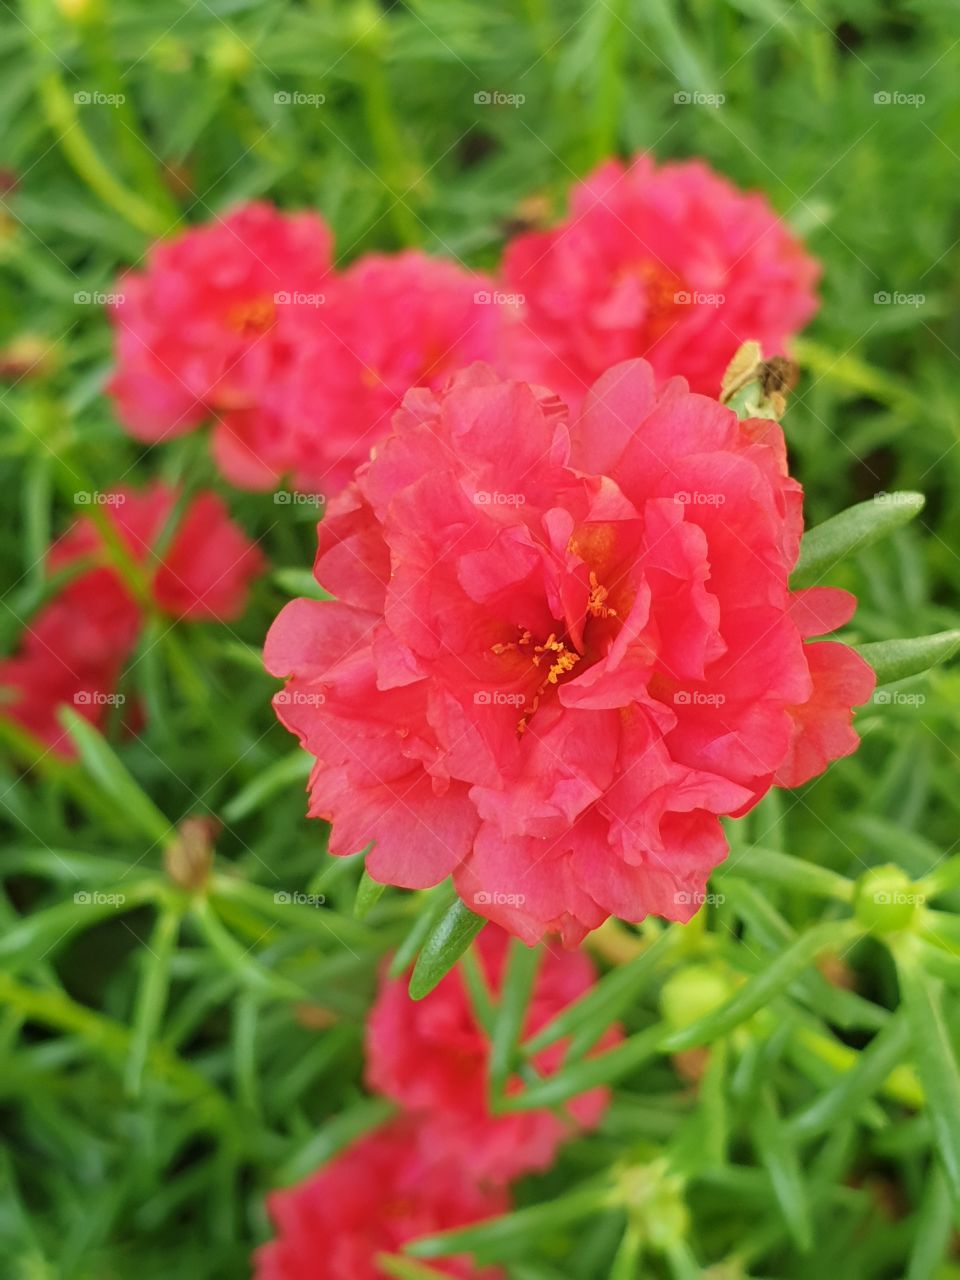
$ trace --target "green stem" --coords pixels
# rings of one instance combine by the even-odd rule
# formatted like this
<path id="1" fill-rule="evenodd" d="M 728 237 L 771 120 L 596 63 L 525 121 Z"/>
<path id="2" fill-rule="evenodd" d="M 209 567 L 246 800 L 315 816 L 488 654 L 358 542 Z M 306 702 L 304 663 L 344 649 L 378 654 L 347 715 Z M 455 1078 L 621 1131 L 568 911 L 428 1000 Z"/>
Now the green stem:
<path id="1" fill-rule="evenodd" d="M 39 82 L 40 97 L 46 118 L 66 158 L 78 175 L 96 195 L 136 228 L 151 237 L 163 236 L 168 229 L 168 221 L 152 206 L 122 184 L 104 163 L 79 122 L 78 108 L 56 72 L 51 70 L 42 75 Z"/>
<path id="2" fill-rule="evenodd" d="M 43 990 L 18 982 L 6 973 L 0 971 L 0 1002 L 9 1006 L 28 1020 L 82 1038 L 94 1052 L 119 1065 L 125 1065 L 130 1052 L 131 1034 L 125 1026 L 77 1003 L 59 991 Z M 147 1061 L 154 1074 L 186 1098 L 206 1103 L 209 1116 L 221 1127 L 237 1123 L 226 1098 L 200 1073 L 159 1044 L 154 1044 L 148 1052 Z"/>
<path id="3" fill-rule="evenodd" d="M 112 118 L 119 127 L 114 130 L 118 149 L 134 179 L 137 190 L 149 190 L 157 209 L 173 224 L 182 217 L 157 168 L 158 160 L 144 140 L 140 124 L 125 92 L 127 85 L 120 73 L 111 43 L 104 0 L 92 0 L 79 27 L 99 88 L 116 97 Z"/>
<path id="4" fill-rule="evenodd" d="M 391 107 L 381 42 L 386 32 L 386 24 L 378 13 L 368 13 L 362 5 L 357 21 L 364 26 L 359 38 L 358 63 L 366 124 L 374 146 L 379 170 L 392 202 L 388 214 L 395 234 L 402 246 L 417 245 L 422 239 L 420 222 L 405 202 L 410 170 L 409 155 L 398 130 L 394 113 Z"/>

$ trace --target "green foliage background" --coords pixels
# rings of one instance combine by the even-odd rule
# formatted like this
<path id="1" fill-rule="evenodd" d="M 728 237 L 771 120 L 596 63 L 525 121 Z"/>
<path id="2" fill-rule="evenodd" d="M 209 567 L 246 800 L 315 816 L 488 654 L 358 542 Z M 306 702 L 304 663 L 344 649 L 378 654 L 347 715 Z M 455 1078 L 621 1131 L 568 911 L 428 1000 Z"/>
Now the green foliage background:
<path id="1" fill-rule="evenodd" d="M 853 640 L 873 641 L 958 627 L 960 46 L 956 6 L 946 0 L 476 0 L 411 0 L 390 4 L 279 0 L 3 0 L 0 4 L 0 349 L 36 337 L 44 359 L 0 388 L 0 651 L 7 653 L 48 591 L 42 551 L 75 512 L 74 493 L 159 476 L 216 485 L 200 438 L 145 452 L 118 429 L 102 391 L 111 351 L 105 317 L 74 294 L 109 290 L 119 268 L 140 260 L 150 240 L 254 195 L 321 210 L 334 226 L 339 257 L 411 243 L 488 268 L 533 195 L 559 211 L 570 183 L 605 155 L 651 147 L 660 157 L 700 155 L 742 185 L 762 188 L 824 263 L 822 311 L 797 349 L 804 375 L 784 423 L 812 522 L 895 487 L 926 492 L 924 517 L 830 574 L 862 597 Z M 387 892 L 362 921 L 353 912 L 359 867 L 327 858 L 321 827 L 303 818 L 304 765 L 273 718 L 257 651 L 270 618 L 302 585 L 312 554 L 312 510 L 229 492 L 231 510 L 264 544 L 275 567 L 239 627 L 151 624 L 123 687 L 147 707 L 147 727 L 133 738 L 79 732 L 81 763 L 63 766 L 3 729 L 0 765 L 0 962 L 0 1272 L 19 1280 L 157 1280 L 246 1276 L 251 1245 L 265 1236 L 264 1189 L 302 1176 L 384 1112 L 360 1087 L 362 1024 L 381 957 L 447 899 Z M 957 752 L 960 676 L 947 669 L 908 680 L 858 716 L 864 749 L 798 793 L 774 795 L 730 833 L 736 852 L 714 887 L 718 898 L 687 929 L 629 931 L 613 940 L 628 953 L 610 971 L 630 1040 L 616 1063 L 615 1099 L 600 1135 L 569 1147 L 554 1172 L 519 1189 L 525 1213 L 475 1239 L 516 1280 L 641 1277 L 960 1277 L 953 1234 L 960 1197 L 960 1080 L 955 1061 L 960 955 Z M 222 822 L 212 880 L 196 895 L 176 888 L 162 862 L 178 822 L 207 814 Z M 900 932 L 855 903 L 854 880 L 893 861 L 926 900 Z M 477 105 L 475 93 L 523 94 L 519 107 Z M 584 1043 L 612 1006 L 577 1012 Z M 322 107 L 280 105 L 276 93 L 324 94 Z M 80 92 L 124 95 L 122 106 L 76 104 Z M 680 92 L 725 95 L 720 107 L 675 102 Z M 323 909 L 276 899 L 299 892 L 325 895 Z M 575 1060 L 563 1083 L 580 1087 L 592 1068 Z M 876 293 L 922 295 L 917 303 L 876 303 Z M 922 95 L 922 103 L 875 101 L 882 94 Z M 122 906 L 82 898 L 123 893 Z M 401 1278 L 432 1274 L 397 1262 Z"/>

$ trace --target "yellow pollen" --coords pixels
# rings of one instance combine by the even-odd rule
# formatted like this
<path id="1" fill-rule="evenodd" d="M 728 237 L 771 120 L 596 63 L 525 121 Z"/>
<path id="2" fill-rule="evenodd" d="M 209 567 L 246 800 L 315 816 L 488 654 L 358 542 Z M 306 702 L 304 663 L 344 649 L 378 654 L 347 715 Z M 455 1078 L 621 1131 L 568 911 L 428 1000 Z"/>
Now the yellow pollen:
<path id="1" fill-rule="evenodd" d="M 492 646 L 491 651 L 498 655 L 502 654 L 508 651 L 515 650 L 520 646 L 527 645 L 532 638 L 531 634 L 528 630 L 523 632 L 518 642 L 504 642 L 498 643 Z"/>
<path id="2" fill-rule="evenodd" d="M 519 735 L 523 734 L 530 718 L 539 707 L 542 696 L 548 685 L 556 685 L 562 676 L 571 671 L 580 660 L 581 655 L 566 648 L 563 642 L 556 638 L 556 633 L 552 633 L 543 644 L 534 645 L 531 657 L 534 666 L 539 668 L 545 656 L 549 659 L 549 665 L 528 709 L 524 711 L 517 724 L 517 731 Z M 501 642 L 492 646 L 491 651 L 498 655 L 530 645 L 532 640 L 531 633 L 526 629 L 517 642 Z"/>
<path id="3" fill-rule="evenodd" d="M 605 602 L 609 594 L 608 589 L 600 584 L 595 571 L 590 571 L 589 578 L 590 592 L 587 603 L 586 610 L 589 615 L 600 618 L 617 617 L 617 611 L 611 607 L 607 606 Z"/>

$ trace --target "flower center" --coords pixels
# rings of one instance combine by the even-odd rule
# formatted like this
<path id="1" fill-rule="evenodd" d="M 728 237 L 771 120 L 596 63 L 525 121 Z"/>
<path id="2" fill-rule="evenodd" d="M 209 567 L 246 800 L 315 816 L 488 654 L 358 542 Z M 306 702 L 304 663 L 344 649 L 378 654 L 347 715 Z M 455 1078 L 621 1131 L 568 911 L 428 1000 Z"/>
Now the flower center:
<path id="1" fill-rule="evenodd" d="M 267 331 L 274 321 L 276 313 L 275 303 L 269 296 L 262 296 L 234 304 L 227 313 L 227 324 L 235 331 L 245 337 L 255 337 Z"/>
<path id="2" fill-rule="evenodd" d="M 649 258 L 632 263 L 623 269 L 619 278 L 632 277 L 640 282 L 646 304 L 646 311 L 643 327 L 644 332 L 651 340 L 656 340 L 671 327 L 675 318 L 675 312 L 685 299 L 685 294 L 683 282 L 667 268 Z"/>

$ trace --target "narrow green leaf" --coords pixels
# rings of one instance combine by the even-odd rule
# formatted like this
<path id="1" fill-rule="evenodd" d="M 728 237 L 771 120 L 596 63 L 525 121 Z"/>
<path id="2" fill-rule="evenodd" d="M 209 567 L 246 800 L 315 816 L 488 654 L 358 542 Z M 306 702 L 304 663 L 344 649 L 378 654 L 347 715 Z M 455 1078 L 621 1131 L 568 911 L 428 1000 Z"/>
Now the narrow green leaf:
<path id="1" fill-rule="evenodd" d="M 516 1248 L 535 1244 L 543 1239 L 544 1234 L 600 1212 L 613 1203 L 613 1192 L 606 1183 L 595 1183 L 541 1204 L 518 1210 L 511 1214 L 464 1228 L 425 1237 L 406 1246 L 406 1252 L 420 1258 L 435 1258 L 476 1251 L 495 1252 L 498 1256 Z"/>
<path id="2" fill-rule="evenodd" d="M 483 1029 L 488 1038 L 492 1037 L 496 1013 L 491 992 L 476 952 L 468 948 L 461 958 L 461 972 L 472 1007 L 475 1018 Z"/>
<path id="3" fill-rule="evenodd" d="M 373 908 L 379 900 L 387 886 L 374 880 L 364 867 L 358 886 L 354 906 L 354 916 L 362 921 Z"/>
<path id="4" fill-rule="evenodd" d="M 573 1036 L 567 1056 L 569 1061 L 584 1054 L 621 1013 L 636 1003 L 637 997 L 652 976 L 656 968 L 678 943 L 679 936 L 676 931 L 667 930 L 639 956 L 605 974 L 586 994 L 567 1006 L 524 1045 L 525 1053 L 530 1057 L 567 1036 Z"/>
<path id="5" fill-rule="evenodd" d="M 941 945 L 936 945 L 926 940 L 925 936 L 918 939 L 915 944 L 920 960 L 927 973 L 944 981 L 947 986 L 955 989 L 960 987 L 960 954 L 954 948 L 946 949 Z"/>
<path id="6" fill-rule="evenodd" d="M 424 942 L 449 906 L 453 892 L 450 882 L 444 882 L 425 895 L 421 894 L 415 899 L 420 909 L 411 927 L 398 946 L 392 959 L 388 970 L 390 978 L 398 978 L 410 967 Z"/>
<path id="7" fill-rule="evenodd" d="M 639 1270 L 643 1252 L 643 1235 L 638 1225 L 628 1219 L 624 1233 L 610 1270 L 609 1280 L 635 1280 L 642 1274 Z"/>
<path id="8" fill-rule="evenodd" d="M 704 1270 L 687 1242 L 681 1238 L 667 1243 L 664 1251 L 671 1272 L 672 1280 L 701 1280 L 704 1275 Z"/>
<path id="9" fill-rule="evenodd" d="M 227 825 L 237 822 L 262 808 L 267 801 L 278 793 L 306 780 L 314 763 L 313 758 L 304 751 L 299 749 L 274 763 L 261 772 L 219 810 Z"/>
<path id="10" fill-rule="evenodd" d="M 251 1113 L 258 1116 L 262 1113 L 259 1088 L 260 1074 L 257 1069 L 257 1030 L 261 1004 L 260 996 L 247 992 L 242 994 L 233 1002 L 231 1029 L 233 1076 L 238 1098 Z"/>
<path id="11" fill-rule="evenodd" d="M 803 1174 L 793 1139 L 781 1120 L 772 1088 L 764 1087 L 752 1103 L 750 1123 L 754 1144 L 758 1155 L 770 1176 L 776 1198 L 791 1236 L 800 1251 L 807 1252 L 812 1247 L 813 1235 L 809 1208 Z"/>
<path id="12" fill-rule="evenodd" d="M 318 584 L 311 570 L 298 568 L 280 568 L 273 571 L 271 578 L 285 593 L 293 597 L 306 597 L 319 600 L 330 600 L 334 598 Z"/>
<path id="13" fill-rule="evenodd" d="M 6 930 L 0 940 L 0 961 L 8 972 L 18 972 L 45 957 L 51 958 L 75 931 L 92 927 L 100 921 L 132 910 L 141 905 L 154 902 L 160 897 L 162 886 L 157 880 L 142 879 L 119 882 L 101 889 L 75 891 L 72 899 L 20 919 Z"/>
<path id="14" fill-rule="evenodd" d="M 863 549 L 907 523 L 921 512 L 925 504 L 924 495 L 913 491 L 880 495 L 876 498 L 853 506 L 807 531 L 802 540 L 800 554 L 791 578 L 791 587 L 796 588 L 816 584 L 830 568 L 850 554 Z"/>
<path id="15" fill-rule="evenodd" d="M 439 1271 L 423 1263 L 417 1262 L 409 1258 L 405 1259 L 397 1256 L 380 1253 L 375 1257 L 376 1264 L 384 1274 L 396 1280 L 445 1280 L 449 1273 Z"/>
<path id="16" fill-rule="evenodd" d="M 945 1257 L 953 1234 L 953 1219 L 949 1190 L 939 1169 L 935 1169 L 928 1179 L 921 1204 L 912 1233 L 913 1242 L 904 1280 L 927 1280 L 939 1274 L 938 1269 Z"/>
<path id="17" fill-rule="evenodd" d="M 60 707 L 59 718 L 76 746 L 82 765 L 102 790 L 140 833 L 156 843 L 165 843 L 173 835 L 172 826 L 128 771 L 96 728 L 69 707 Z"/>
<path id="18" fill-rule="evenodd" d="M 251 948 L 244 948 L 226 928 L 211 908 L 208 900 L 199 898 L 193 902 L 191 911 L 208 943 L 245 989 L 263 994 L 269 994 L 287 1000 L 299 1000 L 310 999 L 310 993 L 298 984 L 273 972 L 262 965 L 255 959 Z"/>
<path id="19" fill-rule="evenodd" d="M 855 1064 L 836 1085 L 819 1094 L 809 1105 L 790 1118 L 786 1128 L 797 1138 L 803 1140 L 828 1132 L 835 1125 L 848 1117 L 856 1117 L 862 1106 L 880 1090 L 887 1079 L 909 1052 L 911 1034 L 905 1018 L 895 1015 L 856 1056 Z"/>
<path id="20" fill-rule="evenodd" d="M 514 938 L 510 943 L 505 971 L 491 1039 L 489 1078 L 490 1097 L 493 1102 L 499 1100 L 516 1065 L 518 1039 L 521 1034 L 541 954 L 538 948 L 531 948 Z"/>
<path id="21" fill-rule="evenodd" d="M 143 958 L 143 972 L 135 1004 L 131 1042 L 124 1078 L 124 1086 L 128 1095 L 135 1098 L 140 1094 L 144 1068 L 163 1016 L 169 988 L 171 958 L 177 942 L 181 918 L 179 910 L 165 910 L 158 916 Z"/>
<path id="22" fill-rule="evenodd" d="M 428 995 L 454 965 L 486 923 L 485 919 L 473 913 L 458 899 L 446 912 L 424 942 L 410 978 L 409 992 L 411 999 L 418 1000 Z"/>
<path id="23" fill-rule="evenodd" d="M 662 1051 L 661 1047 L 664 1036 L 663 1025 L 658 1023 L 629 1037 L 615 1047 L 596 1056 L 574 1062 L 555 1074 L 528 1085 L 520 1094 L 512 1095 L 502 1102 L 500 1110 L 504 1112 L 516 1112 L 557 1105 L 596 1086 L 613 1083 L 645 1063 Z"/>
<path id="24" fill-rule="evenodd" d="M 912 947 L 910 938 L 907 934 L 894 950 L 903 1000 L 912 1037 L 915 1062 L 927 1099 L 927 1108 L 955 1212 L 960 1209 L 960 1071 L 943 1013 L 943 991 L 941 983 L 924 972 Z"/>
<path id="25" fill-rule="evenodd" d="M 885 685 L 918 674 L 949 660 L 960 648 L 960 630 L 948 630 L 921 637 L 890 640 L 856 646 L 857 651 L 875 669 L 878 685 Z"/>
<path id="26" fill-rule="evenodd" d="M 52 480 L 50 455 L 42 454 L 31 460 L 26 469 L 23 494 L 24 552 L 24 574 L 35 582 L 40 582 L 47 571 L 47 550 L 51 541 Z"/>
<path id="27" fill-rule="evenodd" d="M 312 895 L 314 902 L 309 901 L 311 894 L 297 894 L 285 889 L 274 891 L 232 875 L 216 874 L 212 877 L 210 896 L 213 901 L 223 900 L 246 905 L 283 925 L 308 931 L 320 938 L 334 941 L 344 946 L 354 943 L 361 946 L 374 946 L 378 940 L 373 930 L 350 916 L 338 913 L 325 903 L 321 894 Z"/>
<path id="28" fill-rule="evenodd" d="M 766 968 L 750 979 L 725 1003 L 688 1026 L 670 1034 L 665 1040 L 663 1047 L 666 1052 L 674 1053 L 708 1043 L 732 1030 L 785 991 L 817 956 L 819 952 L 829 947 L 843 946 L 862 930 L 852 921 L 840 922 L 831 921 L 814 926 L 772 960 Z"/>
<path id="29" fill-rule="evenodd" d="M 887 1009 L 870 1001 L 856 993 L 830 983 L 814 966 L 800 975 L 790 989 L 790 993 L 803 1001 L 826 1022 L 848 1029 L 877 1029 L 887 1022 L 890 1015 Z M 768 896 L 746 879 L 732 878 L 723 882 L 736 912 L 765 947 L 776 954 L 796 941 L 797 934 L 773 905 Z"/>
<path id="30" fill-rule="evenodd" d="M 755 846 L 746 846 L 733 852 L 716 874 L 721 879 L 729 874 L 746 873 L 751 881 L 759 879 L 808 895 L 831 898 L 848 903 L 853 900 L 854 882 L 828 869 L 784 853 Z"/>
<path id="31" fill-rule="evenodd" d="M 727 1096 L 728 1040 L 722 1039 L 710 1046 L 705 1069 L 699 1084 L 697 1109 L 688 1115 L 671 1145 L 671 1165 L 678 1173 L 695 1177 L 704 1169 L 723 1165 L 726 1161 L 730 1119 Z"/>

